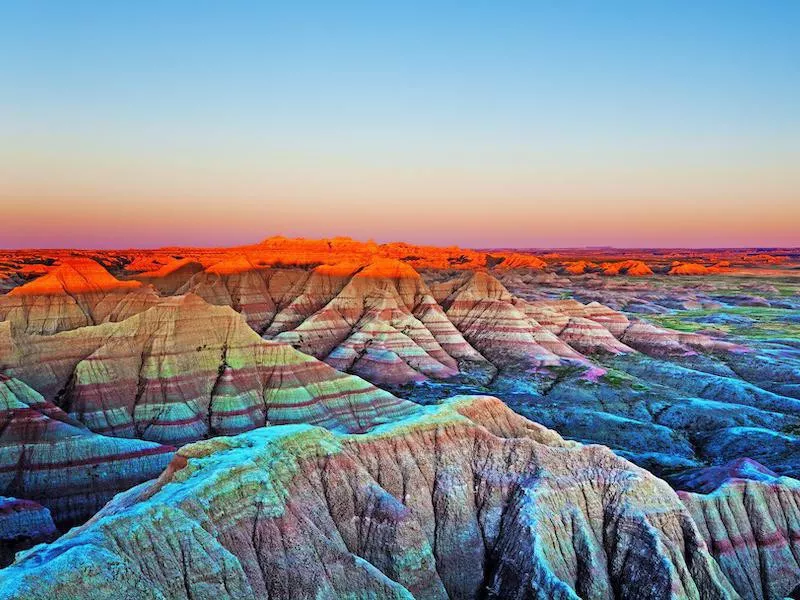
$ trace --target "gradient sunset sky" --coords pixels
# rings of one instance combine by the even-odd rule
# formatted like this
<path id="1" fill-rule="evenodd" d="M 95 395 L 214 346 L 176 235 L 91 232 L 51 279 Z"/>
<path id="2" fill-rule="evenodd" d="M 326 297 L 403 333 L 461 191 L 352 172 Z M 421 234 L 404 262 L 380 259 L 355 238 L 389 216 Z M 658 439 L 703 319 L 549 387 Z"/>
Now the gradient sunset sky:
<path id="1" fill-rule="evenodd" d="M 133 247 L 246 244 L 274 234 L 314 237 L 348 235 L 362 239 L 470 246 L 800 246 L 800 2 L 789 0 L 583 0 L 452 2 L 196 2 L 16 1 L 0 3 L 0 247 Z"/>

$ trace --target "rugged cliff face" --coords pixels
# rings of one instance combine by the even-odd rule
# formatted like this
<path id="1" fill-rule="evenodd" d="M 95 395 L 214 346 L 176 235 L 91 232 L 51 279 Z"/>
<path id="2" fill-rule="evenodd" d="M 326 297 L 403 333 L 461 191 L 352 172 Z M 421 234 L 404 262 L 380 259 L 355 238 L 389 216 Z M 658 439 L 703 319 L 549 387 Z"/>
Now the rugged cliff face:
<path id="1" fill-rule="evenodd" d="M 308 426 L 267 427 L 231 438 L 219 438 L 183 447 L 162 477 L 119 496 L 91 521 L 50 545 L 31 550 L 0 575 L 0 584 L 6 598 L 99 597 L 204 598 L 292 598 L 337 597 L 424 598 L 720 598 L 754 597 L 737 581 L 730 582 L 708 548 L 690 512 L 667 484 L 602 448 L 576 445 L 510 411 L 498 399 L 462 396 L 364 435 L 343 435 Z"/>

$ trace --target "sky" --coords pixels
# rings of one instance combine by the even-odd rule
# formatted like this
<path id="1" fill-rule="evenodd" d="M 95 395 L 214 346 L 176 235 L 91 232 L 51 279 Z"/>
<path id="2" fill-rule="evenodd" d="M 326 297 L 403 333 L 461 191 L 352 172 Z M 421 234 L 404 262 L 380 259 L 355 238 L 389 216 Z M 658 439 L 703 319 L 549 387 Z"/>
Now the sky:
<path id="1" fill-rule="evenodd" d="M 61 247 L 106 248 L 247 244 L 272 235 L 323 237 L 346 235 L 361 239 L 479 247 L 551 247 L 611 245 L 623 247 L 800 246 L 800 3 L 789 0 L 591 0 L 339 2 L 144 1 L 140 2 L 0 0 L 0 247 Z"/>

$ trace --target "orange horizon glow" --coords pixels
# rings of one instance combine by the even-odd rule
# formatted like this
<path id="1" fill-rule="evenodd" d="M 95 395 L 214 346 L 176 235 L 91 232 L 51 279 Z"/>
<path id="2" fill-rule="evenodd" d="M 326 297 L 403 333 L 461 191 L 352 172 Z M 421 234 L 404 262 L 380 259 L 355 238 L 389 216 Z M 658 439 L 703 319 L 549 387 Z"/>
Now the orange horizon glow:
<path id="1" fill-rule="evenodd" d="M 0 105 L 0 248 L 59 247 L 94 248 L 244 245 L 276 234 L 314 238 L 349 236 L 355 239 L 469 247 L 800 247 L 800 93 L 798 7 L 791 3 L 729 7 L 710 3 L 647 3 L 626 1 L 624 11 L 585 2 L 571 8 L 552 3 L 471 4 L 457 9 L 425 5 L 425 18 L 408 2 L 355 7 L 321 2 L 311 10 L 288 3 L 256 3 L 245 12 L 213 7 L 167 5 L 155 11 L 138 3 L 23 3 L 5 12 L 0 50 L 9 60 Z"/>

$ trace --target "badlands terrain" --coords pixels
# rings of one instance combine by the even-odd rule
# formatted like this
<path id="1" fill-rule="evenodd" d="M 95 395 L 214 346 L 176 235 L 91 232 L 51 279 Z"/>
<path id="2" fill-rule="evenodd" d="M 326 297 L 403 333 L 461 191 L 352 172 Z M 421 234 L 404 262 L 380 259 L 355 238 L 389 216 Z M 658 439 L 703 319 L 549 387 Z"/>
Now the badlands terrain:
<path id="1" fill-rule="evenodd" d="M 394 243 L 271 238 L 253 246 L 114 251 L 46 250 L 0 251 L 0 566 L 0 598 L 214 598 L 528 598 L 776 599 L 800 595 L 800 251 L 783 249 L 623 250 L 607 248 L 547 250 L 433 248 Z"/>

